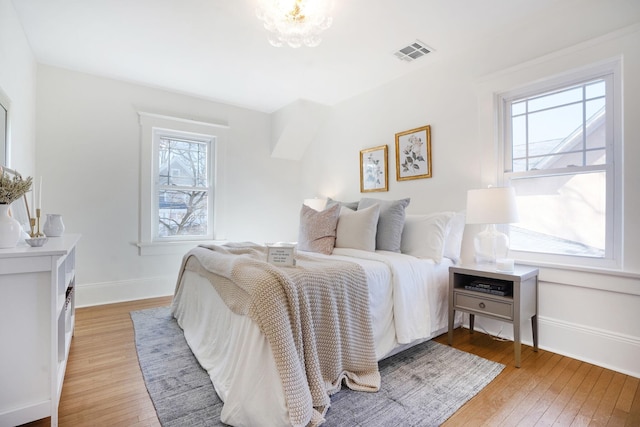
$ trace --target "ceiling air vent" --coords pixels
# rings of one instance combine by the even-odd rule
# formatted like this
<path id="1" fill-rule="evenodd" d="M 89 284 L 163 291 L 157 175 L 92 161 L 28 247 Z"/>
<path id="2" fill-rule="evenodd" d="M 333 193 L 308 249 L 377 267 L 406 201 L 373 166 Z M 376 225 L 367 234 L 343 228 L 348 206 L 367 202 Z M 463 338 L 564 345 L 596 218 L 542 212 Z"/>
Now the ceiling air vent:
<path id="1" fill-rule="evenodd" d="M 394 55 L 399 59 L 404 61 L 411 62 L 433 51 L 433 49 L 427 46 L 417 39 L 416 41 L 394 52 Z"/>

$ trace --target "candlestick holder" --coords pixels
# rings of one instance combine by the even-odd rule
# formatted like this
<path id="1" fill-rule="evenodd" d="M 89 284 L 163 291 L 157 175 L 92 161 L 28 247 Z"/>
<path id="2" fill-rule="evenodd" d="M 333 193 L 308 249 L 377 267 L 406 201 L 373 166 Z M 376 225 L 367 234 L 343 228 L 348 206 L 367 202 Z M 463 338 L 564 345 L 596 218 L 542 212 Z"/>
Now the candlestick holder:
<path id="1" fill-rule="evenodd" d="M 45 237 L 44 232 L 43 234 L 40 230 L 40 224 L 41 210 L 42 209 L 38 208 L 36 210 L 36 214 L 37 232 L 35 236 L 36 237 Z"/>
<path id="2" fill-rule="evenodd" d="M 31 238 L 35 238 L 36 236 L 35 228 L 36 222 L 36 218 L 29 218 L 30 227 L 30 231 L 29 235 Z"/>

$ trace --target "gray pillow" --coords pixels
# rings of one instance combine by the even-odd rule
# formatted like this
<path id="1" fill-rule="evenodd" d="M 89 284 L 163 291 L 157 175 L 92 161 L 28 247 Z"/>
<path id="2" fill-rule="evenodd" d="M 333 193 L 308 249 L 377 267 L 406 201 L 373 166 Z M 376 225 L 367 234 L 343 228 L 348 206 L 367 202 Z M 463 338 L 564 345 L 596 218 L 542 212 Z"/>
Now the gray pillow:
<path id="1" fill-rule="evenodd" d="M 300 214 L 300 220 L 298 242 L 298 249 L 304 251 L 316 252 L 326 254 L 331 254 L 335 245 L 336 233 L 336 229 L 340 211 L 340 206 L 338 204 L 319 212 L 303 204 Z"/>
<path id="2" fill-rule="evenodd" d="M 356 210 L 358 209 L 358 203 L 357 201 L 353 202 L 343 202 L 331 199 L 332 198 L 327 198 L 327 201 L 326 208 L 330 207 L 336 204 L 340 205 L 355 211 Z"/>
<path id="3" fill-rule="evenodd" d="M 376 249 L 394 252 L 401 252 L 401 241 L 405 218 L 405 208 L 410 204 L 410 198 L 392 201 L 369 198 L 362 198 L 359 203 L 358 209 L 362 209 L 377 204 L 380 206 L 380 211 L 377 228 L 376 243 Z"/>

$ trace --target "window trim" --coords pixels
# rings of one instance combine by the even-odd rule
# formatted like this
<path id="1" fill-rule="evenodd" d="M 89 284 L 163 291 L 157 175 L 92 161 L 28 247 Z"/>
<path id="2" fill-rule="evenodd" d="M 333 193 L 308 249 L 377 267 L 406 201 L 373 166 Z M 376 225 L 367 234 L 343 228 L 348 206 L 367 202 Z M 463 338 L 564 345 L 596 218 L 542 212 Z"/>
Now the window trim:
<path id="1" fill-rule="evenodd" d="M 221 224 L 219 212 L 220 208 L 223 204 L 224 170 L 224 164 L 221 160 L 229 127 L 226 123 L 188 119 L 153 113 L 138 111 L 140 130 L 140 167 L 139 220 L 138 241 L 134 244 L 138 247 L 139 255 L 159 255 L 183 253 L 190 248 L 200 243 L 210 243 L 214 239 L 218 238 Z M 153 210 L 158 208 L 155 194 L 155 178 L 154 173 L 157 154 L 153 138 L 156 129 L 168 132 L 174 132 L 211 137 L 215 142 L 211 148 L 211 159 L 210 166 L 214 171 L 209 177 L 213 191 L 213 196 L 210 201 L 214 210 L 211 238 L 159 239 L 155 238 L 157 231 L 157 212 Z"/>
<path id="2" fill-rule="evenodd" d="M 507 119 L 507 100 L 525 97 L 559 89 L 575 84 L 579 84 L 596 78 L 611 78 L 611 91 L 607 90 L 606 99 L 612 113 L 608 115 L 607 132 L 611 133 L 607 138 L 607 164 L 598 168 L 606 171 L 607 181 L 605 258 L 596 258 L 531 252 L 511 250 L 511 256 L 523 263 L 531 262 L 539 264 L 560 265 L 579 267 L 592 267 L 606 269 L 622 269 L 623 234 L 622 229 L 623 190 L 622 183 L 623 171 L 622 154 L 623 150 L 622 107 L 622 69 L 621 58 L 616 58 L 576 69 L 511 90 L 499 93 L 495 97 L 494 112 L 497 125 L 497 165 L 498 183 L 503 186 L 509 185 L 510 177 L 520 176 L 520 173 L 507 172 L 507 152 L 511 148 L 506 146 L 506 134 L 510 129 L 510 123 Z"/>

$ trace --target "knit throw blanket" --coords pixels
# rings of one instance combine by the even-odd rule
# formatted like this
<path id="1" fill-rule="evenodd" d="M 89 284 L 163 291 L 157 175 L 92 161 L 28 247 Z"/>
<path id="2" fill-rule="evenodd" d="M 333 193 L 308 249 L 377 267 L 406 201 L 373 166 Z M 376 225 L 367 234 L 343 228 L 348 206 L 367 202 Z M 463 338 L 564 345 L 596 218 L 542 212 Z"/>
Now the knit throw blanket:
<path id="1" fill-rule="evenodd" d="M 177 297 L 184 269 L 194 271 L 209 279 L 226 305 L 235 313 L 249 316 L 258 326 L 270 343 L 283 387 L 291 424 L 295 426 L 320 425 L 330 404 L 330 395 L 340 390 L 342 382 L 354 390 L 374 392 L 380 388 L 380 376 L 375 355 L 373 334 L 369 308 L 369 299 L 365 273 L 360 265 L 351 262 L 322 259 L 302 254 L 296 254 L 297 267 L 277 267 L 266 262 L 266 247 L 238 244 L 221 246 L 203 246 L 195 248 L 185 255 L 176 290 Z"/>

